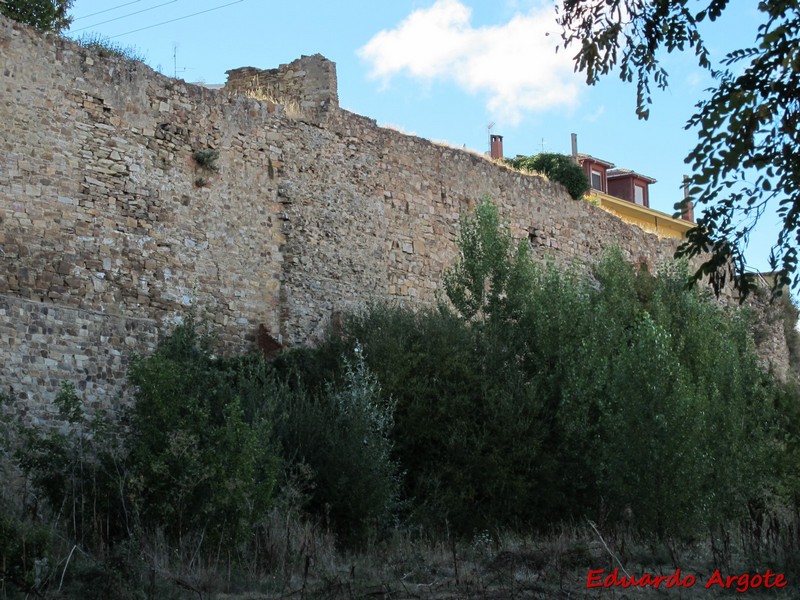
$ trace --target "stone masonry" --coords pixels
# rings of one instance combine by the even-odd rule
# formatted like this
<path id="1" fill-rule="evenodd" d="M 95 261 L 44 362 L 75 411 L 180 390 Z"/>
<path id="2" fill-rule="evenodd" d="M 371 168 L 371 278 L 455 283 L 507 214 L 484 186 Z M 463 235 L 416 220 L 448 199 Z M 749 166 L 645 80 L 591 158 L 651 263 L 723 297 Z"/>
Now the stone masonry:
<path id="1" fill-rule="evenodd" d="M 282 65 L 276 69 L 263 70 L 250 67 L 245 67 L 227 71 L 228 79 L 226 86 L 226 91 L 282 105 L 287 115 L 314 123 L 319 123 L 324 120 L 331 108 L 338 107 L 338 94 L 335 64 L 319 54 L 310 57 L 304 56 L 286 65 Z"/>
<path id="2" fill-rule="evenodd" d="M 247 68 L 230 71 L 228 86 L 217 92 L 159 75 L 145 65 L 83 49 L 63 38 L 41 34 L 0 16 L 0 360 L 0 392 L 11 388 L 33 413 L 47 414 L 61 380 L 71 380 L 94 403 L 111 408 L 124 389 L 124 370 L 133 353 L 152 349 L 161 331 L 192 310 L 216 322 L 228 350 L 247 348 L 259 324 L 287 344 L 307 343 L 320 336 L 334 312 L 355 308 L 373 298 L 428 304 L 437 297 L 444 268 L 455 260 L 459 216 L 486 194 L 495 200 L 515 237 L 529 239 L 536 256 L 563 266 L 586 264 L 612 243 L 619 246 L 628 258 L 656 264 L 672 256 L 676 243 L 650 235 L 587 203 L 572 200 L 560 186 L 539 177 L 517 173 L 475 154 L 376 126 L 374 121 L 339 109 L 334 64 L 317 54 L 268 71 Z M 217 151 L 216 163 L 200 165 L 196 151 Z"/>

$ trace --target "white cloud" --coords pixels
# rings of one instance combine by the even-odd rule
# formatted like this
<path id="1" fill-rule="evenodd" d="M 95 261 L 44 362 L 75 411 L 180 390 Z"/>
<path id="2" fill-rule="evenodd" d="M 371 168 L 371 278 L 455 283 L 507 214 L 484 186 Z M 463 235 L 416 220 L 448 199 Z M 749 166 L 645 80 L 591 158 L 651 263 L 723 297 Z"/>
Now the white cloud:
<path id="1" fill-rule="evenodd" d="M 524 112 L 545 110 L 555 107 L 575 107 L 581 85 L 581 77 L 574 74 L 569 52 L 554 53 L 560 39 L 552 4 L 539 5 L 525 13 L 519 13 L 503 25 L 474 27 L 471 23 L 472 11 L 459 0 L 438 0 L 429 8 L 415 10 L 395 28 L 379 32 L 358 51 L 360 57 L 371 64 L 371 76 L 388 82 L 394 75 L 403 73 L 422 81 L 451 80 L 472 94 L 488 94 L 487 108 L 497 119 L 513 124 L 517 123 Z"/>
<path id="2" fill-rule="evenodd" d="M 596 110 L 591 113 L 584 115 L 584 120 L 591 123 L 598 122 L 602 118 L 605 113 L 605 105 L 599 105 Z"/>

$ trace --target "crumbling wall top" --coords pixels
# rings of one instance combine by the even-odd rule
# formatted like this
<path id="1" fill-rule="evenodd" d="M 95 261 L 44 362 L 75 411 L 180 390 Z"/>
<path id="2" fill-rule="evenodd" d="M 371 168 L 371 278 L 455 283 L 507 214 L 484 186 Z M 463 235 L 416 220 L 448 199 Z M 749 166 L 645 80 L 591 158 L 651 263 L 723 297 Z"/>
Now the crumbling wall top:
<path id="1" fill-rule="evenodd" d="M 230 93 L 245 95 L 253 98 L 270 101 L 284 106 L 286 114 L 305 121 L 318 124 L 324 121 L 329 111 L 339 107 L 337 85 L 336 64 L 320 54 L 305 56 L 275 69 L 259 69 L 252 67 L 243 67 L 227 71 L 228 79 L 224 89 Z"/>

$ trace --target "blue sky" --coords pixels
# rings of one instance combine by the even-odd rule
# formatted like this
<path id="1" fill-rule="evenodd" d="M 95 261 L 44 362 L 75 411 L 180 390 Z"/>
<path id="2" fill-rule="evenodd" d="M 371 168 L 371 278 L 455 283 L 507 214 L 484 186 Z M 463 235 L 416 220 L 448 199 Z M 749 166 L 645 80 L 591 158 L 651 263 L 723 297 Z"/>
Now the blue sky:
<path id="1" fill-rule="evenodd" d="M 245 66 L 272 68 L 306 54 L 320 53 L 337 63 L 341 107 L 375 119 L 378 123 L 429 139 L 481 151 L 488 150 L 488 125 L 494 123 L 492 133 L 503 135 L 506 156 L 548 151 L 569 153 L 571 132 L 578 135 L 579 150 L 655 178 L 658 182 L 650 188 L 651 207 L 669 213 L 681 196 L 681 176 L 689 171 L 682 161 L 694 145 L 694 135 L 682 128 L 711 81 L 687 54 L 661 58 L 671 77 L 669 90 L 656 92 L 649 121 L 638 121 L 635 115 L 635 86 L 621 83 L 614 74 L 594 87 L 586 86 L 581 75 L 574 73 L 569 52 L 554 50 L 560 39 L 553 0 L 398 0 L 380 3 L 363 0 L 276 2 L 262 0 L 74 0 L 71 37 L 97 33 L 123 45 L 135 47 L 152 68 L 190 82 L 225 83 L 225 70 Z M 755 39 L 758 16 L 754 0 L 732 0 L 724 16 L 705 32 L 713 61 L 730 49 L 750 44 Z M 747 260 L 752 267 L 766 271 L 769 247 L 778 230 L 777 220 L 770 214 L 751 242 Z"/>

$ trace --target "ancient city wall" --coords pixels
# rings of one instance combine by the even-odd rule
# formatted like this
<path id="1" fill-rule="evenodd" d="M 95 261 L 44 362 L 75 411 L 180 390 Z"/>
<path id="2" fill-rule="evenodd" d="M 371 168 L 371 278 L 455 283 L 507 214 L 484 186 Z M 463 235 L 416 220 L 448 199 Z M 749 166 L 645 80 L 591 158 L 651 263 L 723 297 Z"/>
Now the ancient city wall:
<path id="1" fill-rule="evenodd" d="M 71 309 L 70 319 L 85 315 L 85 339 L 114 343 L 120 321 L 138 320 L 163 326 L 198 304 L 222 327 L 230 344 L 241 344 L 260 322 L 277 333 L 283 238 L 275 192 L 282 159 L 279 143 L 288 128 L 275 105 L 231 97 L 164 78 L 143 65 L 112 57 L 102 57 L 54 36 L 45 36 L 0 18 L 0 110 L 3 126 L 0 136 L 0 295 L 17 310 L 0 314 L 0 386 L 12 385 L 17 393 L 39 393 L 49 402 L 57 390 L 55 380 L 75 377 L 70 364 L 50 357 L 46 349 L 72 337 L 66 320 L 39 311 L 40 304 Z M 119 368 L 133 351 L 149 348 L 155 338 L 148 333 L 120 346 Z M 217 173 L 198 166 L 192 157 L 195 150 L 218 149 Z M 19 311 L 36 314 L 36 328 L 26 333 L 20 323 L 35 321 L 21 318 Z M 33 391 L 25 383 L 31 378 L 39 383 Z M 87 381 L 79 376 L 78 388 L 88 388 Z"/>
<path id="2" fill-rule="evenodd" d="M 652 236 L 583 201 L 573 201 L 562 188 L 541 178 L 516 173 L 474 154 L 375 126 L 375 121 L 338 109 L 333 64 L 316 54 L 269 72 L 269 99 L 258 100 L 232 92 L 248 90 L 257 70 L 234 70 L 227 90 L 213 91 L 158 75 L 144 65 L 88 51 L 55 36 L 42 35 L 0 17 L 0 225 L 0 384 L 41 414 L 47 411 L 62 379 L 72 380 L 96 402 L 109 405 L 123 388 L 124 369 L 132 354 L 152 348 L 162 330 L 193 308 L 216 323 L 229 349 L 247 347 L 260 323 L 286 344 L 304 343 L 320 335 L 335 312 L 355 307 L 372 298 L 394 298 L 418 304 L 434 300 L 444 268 L 455 259 L 459 215 L 487 194 L 498 203 L 515 236 L 529 239 L 537 256 L 565 265 L 589 261 L 610 244 L 618 244 L 631 260 L 647 259 L 652 265 L 671 256 L 676 243 Z M 218 159 L 198 163 L 196 151 L 216 151 Z"/>
<path id="3" fill-rule="evenodd" d="M 433 300 L 440 287 L 443 269 L 455 260 L 459 214 L 472 209 L 480 198 L 488 194 L 499 206 L 515 237 L 530 239 L 536 256 L 546 257 L 563 266 L 590 261 L 606 247 L 617 243 L 631 260 L 646 259 L 653 265 L 672 256 L 676 244 L 645 233 L 589 204 L 572 200 L 561 186 L 496 165 L 481 156 L 375 126 L 373 121 L 345 111 L 332 112 L 323 130 L 287 139 L 283 147 L 287 160 L 278 196 L 287 213 L 283 293 L 293 317 L 285 322 L 285 333 L 293 340 L 302 338 L 305 332 L 318 330 L 332 310 L 351 302 L 358 303 L 370 295 L 394 297 L 414 302 Z"/>

